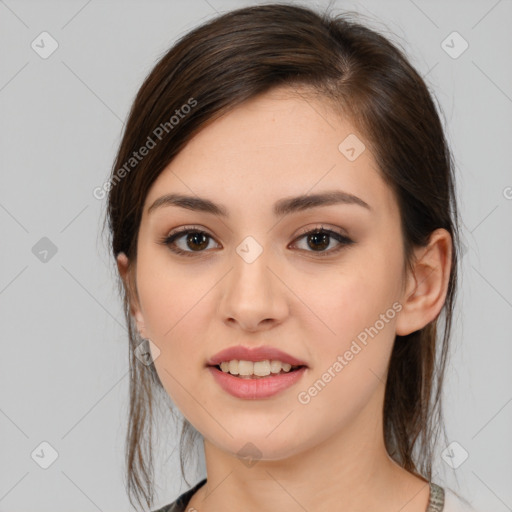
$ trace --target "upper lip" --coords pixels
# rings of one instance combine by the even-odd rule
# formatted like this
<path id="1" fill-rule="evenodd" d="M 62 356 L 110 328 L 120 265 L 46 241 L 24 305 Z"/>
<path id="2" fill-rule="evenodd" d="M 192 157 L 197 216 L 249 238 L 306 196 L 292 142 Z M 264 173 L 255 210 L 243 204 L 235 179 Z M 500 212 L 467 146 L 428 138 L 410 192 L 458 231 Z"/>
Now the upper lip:
<path id="1" fill-rule="evenodd" d="M 230 347 L 219 352 L 210 358 L 207 362 L 207 366 L 216 366 L 223 362 L 233 360 L 259 361 L 266 360 L 278 360 L 284 363 L 288 363 L 294 366 L 307 366 L 306 363 L 276 348 L 268 346 L 263 346 L 250 348 L 240 345 Z"/>

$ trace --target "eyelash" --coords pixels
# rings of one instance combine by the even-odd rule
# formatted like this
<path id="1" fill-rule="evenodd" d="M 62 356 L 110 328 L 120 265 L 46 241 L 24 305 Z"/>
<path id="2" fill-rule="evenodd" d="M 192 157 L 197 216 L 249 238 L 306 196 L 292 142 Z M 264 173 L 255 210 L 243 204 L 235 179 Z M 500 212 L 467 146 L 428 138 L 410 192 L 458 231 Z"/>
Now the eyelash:
<path id="1" fill-rule="evenodd" d="M 335 239 L 339 244 L 337 248 L 326 251 L 306 251 L 322 257 L 328 256 L 336 253 L 345 247 L 355 243 L 353 240 L 335 231 L 325 228 L 322 226 L 310 230 L 306 230 L 297 237 L 294 242 L 308 235 L 319 234 L 326 234 Z M 203 230 L 191 227 L 186 227 L 176 232 L 170 234 L 161 239 L 159 243 L 166 245 L 174 253 L 188 257 L 200 256 L 201 253 L 206 251 L 185 251 L 176 247 L 174 244 L 175 240 L 186 234 L 193 233 L 204 235 L 212 240 L 214 238 Z"/>

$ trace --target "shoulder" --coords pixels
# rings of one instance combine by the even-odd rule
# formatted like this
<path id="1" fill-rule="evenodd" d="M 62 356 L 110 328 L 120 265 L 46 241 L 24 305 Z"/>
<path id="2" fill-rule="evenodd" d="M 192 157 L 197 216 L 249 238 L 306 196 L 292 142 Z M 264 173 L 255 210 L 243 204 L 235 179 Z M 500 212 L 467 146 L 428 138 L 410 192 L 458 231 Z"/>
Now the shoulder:
<path id="1" fill-rule="evenodd" d="M 188 503 L 194 494 L 200 487 L 206 483 L 206 477 L 193 487 L 187 491 L 183 493 L 173 502 L 163 507 L 151 512 L 185 512 Z"/>

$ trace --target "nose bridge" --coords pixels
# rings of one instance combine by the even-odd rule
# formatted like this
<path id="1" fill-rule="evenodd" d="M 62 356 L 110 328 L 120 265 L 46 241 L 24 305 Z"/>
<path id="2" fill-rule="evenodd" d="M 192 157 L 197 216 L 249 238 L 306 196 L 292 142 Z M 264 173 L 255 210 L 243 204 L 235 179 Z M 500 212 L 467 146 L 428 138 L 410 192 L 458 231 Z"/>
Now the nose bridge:
<path id="1" fill-rule="evenodd" d="M 246 329 L 256 329 L 261 322 L 271 319 L 279 320 L 284 313 L 285 300 L 280 294 L 278 281 L 268 267 L 273 267 L 270 256 L 271 251 L 252 236 L 247 236 L 235 249 L 232 259 L 232 271 L 229 279 L 226 283 L 223 295 L 221 313 L 224 318 L 234 320 Z"/>

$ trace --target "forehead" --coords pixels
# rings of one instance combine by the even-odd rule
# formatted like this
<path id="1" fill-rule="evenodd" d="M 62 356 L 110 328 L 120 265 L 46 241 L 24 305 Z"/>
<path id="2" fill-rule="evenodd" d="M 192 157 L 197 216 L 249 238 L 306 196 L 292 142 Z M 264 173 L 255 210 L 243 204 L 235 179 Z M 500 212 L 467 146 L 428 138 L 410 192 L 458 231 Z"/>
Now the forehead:
<path id="1" fill-rule="evenodd" d="M 338 189 L 360 197 L 369 204 L 390 208 L 395 207 L 391 192 L 380 176 L 376 163 L 364 138 L 348 119 L 334 113 L 327 101 L 304 91 L 278 88 L 245 102 L 211 123 L 194 136 L 159 176 L 148 193 L 145 208 L 161 195 L 171 191 L 217 199 L 221 202 L 233 204 L 234 209 L 252 204 L 272 203 L 282 197 Z M 343 151 L 347 145 L 344 141 L 349 141 L 360 153 L 355 160 L 349 159 Z"/>

